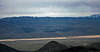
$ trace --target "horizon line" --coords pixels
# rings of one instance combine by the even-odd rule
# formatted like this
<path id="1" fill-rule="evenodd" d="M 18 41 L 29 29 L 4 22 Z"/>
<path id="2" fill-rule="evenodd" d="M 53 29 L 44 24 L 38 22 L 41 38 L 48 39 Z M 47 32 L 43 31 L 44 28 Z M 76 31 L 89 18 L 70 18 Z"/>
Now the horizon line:
<path id="1" fill-rule="evenodd" d="M 90 38 L 100 38 L 100 35 L 89 35 L 87 36 L 75 36 L 63 37 L 55 37 L 43 38 L 28 38 L 24 39 L 26 38 L 22 39 L 1 39 L 0 41 L 19 41 L 32 40 L 56 40 L 60 39 L 58 40 L 63 39 L 81 39 L 85 38 L 83 39 Z"/>

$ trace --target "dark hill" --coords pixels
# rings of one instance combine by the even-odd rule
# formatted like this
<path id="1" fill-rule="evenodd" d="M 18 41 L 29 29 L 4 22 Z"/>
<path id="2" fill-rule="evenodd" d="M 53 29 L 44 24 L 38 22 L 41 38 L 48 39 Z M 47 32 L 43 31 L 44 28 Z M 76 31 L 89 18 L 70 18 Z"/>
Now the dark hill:
<path id="1" fill-rule="evenodd" d="M 59 51 L 60 52 L 88 52 L 87 49 L 81 46 L 77 46 L 79 47 L 73 47 L 66 49 Z"/>
<path id="2" fill-rule="evenodd" d="M 34 51 L 37 52 L 54 52 L 62 50 L 68 48 L 66 46 L 55 41 L 52 41 L 48 43 L 39 49 L 40 50 Z"/>
<path id="3" fill-rule="evenodd" d="M 80 46 L 76 46 L 78 47 L 72 47 L 67 49 L 63 49 L 63 50 L 57 52 L 100 52 L 99 50 L 92 47 L 88 47 Z"/>
<path id="4" fill-rule="evenodd" d="M 3 44 L 0 44 L 0 52 L 21 52 L 13 48 Z"/>
<path id="5" fill-rule="evenodd" d="M 100 50 L 100 42 L 95 42 L 97 43 L 93 43 L 92 45 L 89 46 L 92 47 L 93 47 Z"/>

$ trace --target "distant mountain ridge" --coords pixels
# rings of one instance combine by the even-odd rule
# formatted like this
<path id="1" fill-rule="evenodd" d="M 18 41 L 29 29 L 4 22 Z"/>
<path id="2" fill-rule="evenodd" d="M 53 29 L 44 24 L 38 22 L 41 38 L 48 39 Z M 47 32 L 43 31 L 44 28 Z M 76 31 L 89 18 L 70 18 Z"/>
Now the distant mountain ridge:
<path id="1" fill-rule="evenodd" d="M 95 14 L 93 15 L 89 16 L 92 18 L 100 18 L 100 14 Z"/>
<path id="2" fill-rule="evenodd" d="M 90 16 L 91 17 L 78 17 L 80 18 L 72 17 L 32 17 L 28 16 L 24 17 L 26 16 L 22 16 L 20 17 L 11 17 L 0 19 L 0 39 L 11 39 L 26 38 L 38 38 L 53 37 L 59 37 L 74 36 L 89 35 L 99 35 L 100 33 L 100 26 L 99 28 L 100 24 L 100 16 L 97 18 L 98 17 L 94 18 Z"/>

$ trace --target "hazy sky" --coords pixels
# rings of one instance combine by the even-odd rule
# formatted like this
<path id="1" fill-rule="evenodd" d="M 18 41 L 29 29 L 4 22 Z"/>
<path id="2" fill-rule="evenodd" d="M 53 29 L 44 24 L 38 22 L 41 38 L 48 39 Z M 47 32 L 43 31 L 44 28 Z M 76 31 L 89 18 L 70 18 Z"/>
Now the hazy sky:
<path id="1" fill-rule="evenodd" d="M 96 14 L 100 13 L 100 0 L 0 0 L 0 18 L 10 16 L 59 16 L 57 17 L 62 16 L 87 16 L 92 14 Z"/>

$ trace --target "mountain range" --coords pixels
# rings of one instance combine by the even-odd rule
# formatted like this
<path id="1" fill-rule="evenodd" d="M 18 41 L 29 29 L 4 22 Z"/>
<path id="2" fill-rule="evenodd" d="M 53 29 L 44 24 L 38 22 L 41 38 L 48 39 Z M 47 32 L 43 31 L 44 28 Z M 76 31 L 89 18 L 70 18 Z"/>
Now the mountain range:
<path id="1" fill-rule="evenodd" d="M 95 46 L 95 47 L 91 47 L 91 45 L 88 46 L 71 46 L 71 47 L 67 47 L 66 45 L 61 44 L 55 41 L 51 41 L 47 43 L 46 45 L 43 46 L 44 46 L 37 50 L 33 52 L 100 52 L 100 47 L 99 46 L 100 46 L 100 42 L 97 42 L 93 44 L 92 45 L 97 45 L 98 47 Z M 19 51 L 9 46 L 3 44 L 0 44 L 0 52 L 28 52 L 28 51 Z M 33 46 L 34 47 L 34 46 Z M 99 48 L 98 47 L 99 47 Z M 98 48 L 98 49 L 97 48 Z"/>
<path id="2" fill-rule="evenodd" d="M 73 36 L 77 36 L 92 35 L 99 35 L 100 33 L 100 26 L 99 28 L 100 24 L 100 15 L 95 14 L 95 15 L 88 16 L 84 17 L 33 17 L 27 16 L 13 17 L 9 17 L 0 19 L 0 39 L 12 39 L 27 38 L 38 38 L 53 37 L 60 37 Z"/>

